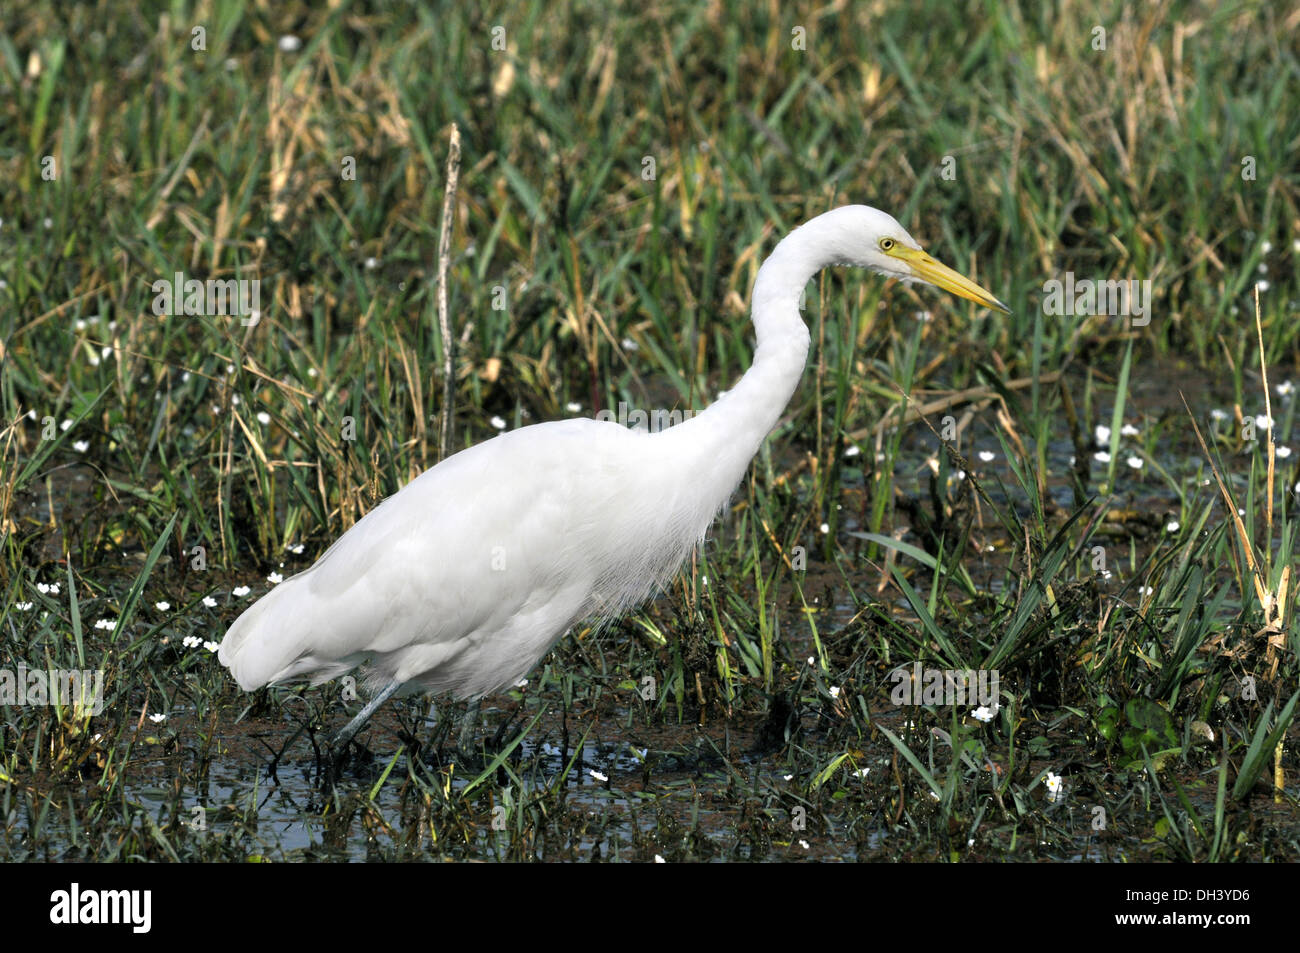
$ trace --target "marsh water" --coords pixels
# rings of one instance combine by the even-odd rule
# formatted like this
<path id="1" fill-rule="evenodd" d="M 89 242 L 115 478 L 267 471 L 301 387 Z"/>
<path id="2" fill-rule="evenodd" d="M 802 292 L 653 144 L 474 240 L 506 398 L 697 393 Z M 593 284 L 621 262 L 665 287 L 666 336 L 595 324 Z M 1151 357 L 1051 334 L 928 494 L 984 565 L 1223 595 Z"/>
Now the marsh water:
<path id="1" fill-rule="evenodd" d="M 123 828 L 152 830 L 158 857 L 273 860 L 478 859 L 641 860 L 812 859 L 822 860 L 1039 859 L 1073 862 L 1140 860 L 1168 856 L 1152 832 L 1161 821 L 1149 795 L 1125 796 L 1120 773 L 1071 751 L 1092 726 L 1071 704 L 1023 729 L 1024 789 L 1044 795 L 1033 777 L 1045 771 L 1066 774 L 1067 792 L 1013 818 L 938 815 L 940 808 L 877 728 L 888 729 L 934 771 L 952 758 L 953 718 L 970 722 L 963 711 L 926 719 L 889 703 L 888 659 L 855 660 L 851 690 L 829 685 L 830 672 L 799 671 L 798 663 L 859 621 L 862 605 L 841 591 L 842 569 L 814 561 L 802 586 L 810 607 L 802 610 L 786 594 L 772 603 L 786 657 L 796 661 L 777 700 L 754 691 L 730 705 L 692 697 L 693 685 L 680 685 L 675 702 L 657 706 L 619 661 L 641 652 L 635 628 L 626 624 L 569 636 L 518 691 L 487 699 L 465 729 L 467 705 L 420 698 L 389 703 L 362 733 L 358 750 L 335 778 L 325 780 L 322 742 L 357 706 L 339 700 L 337 684 L 314 689 L 275 689 L 275 702 L 230 691 L 212 652 L 196 648 L 179 691 L 145 693 L 116 746 L 93 751 L 73 777 L 6 774 L 3 852 L 9 857 L 92 858 L 102 849 L 87 838 L 90 816 L 116 813 Z M 1113 524 L 1129 566 L 1154 548 L 1182 506 L 1182 493 L 1206 492 L 1211 477 L 1176 396 L 1192 382 L 1168 372 L 1134 381 L 1128 418 L 1158 429 L 1154 459 L 1130 466 L 1110 507 L 1131 517 Z M 964 450 L 992 504 L 1028 509 L 995 435 L 974 430 Z M 1048 504 L 1068 514 L 1079 504 L 1070 479 L 1079 448 L 1064 426 L 1046 445 Z M 52 491 L 26 501 L 37 518 L 76 516 L 50 508 L 91 504 L 90 478 L 71 468 L 51 475 Z M 923 499 L 934 449 L 913 427 L 893 473 L 902 495 Z M 1213 759 L 1201 757 L 1167 765 L 1196 811 L 1214 812 Z M 1005 547 L 992 545 L 966 561 L 974 583 L 998 594 L 1009 579 Z M 1293 771 L 1281 800 L 1255 799 L 1251 810 L 1293 838 L 1300 832 Z M 864 473 L 845 460 L 840 533 L 863 530 L 858 504 L 868 495 Z M 1133 815 L 1097 829 L 1093 811 L 1106 783 L 1111 801 Z M 191 636 L 216 642 L 233 611 L 220 608 L 210 628 L 189 629 Z M 965 779 L 986 786 L 1006 768 L 992 756 Z M 185 587 L 168 558 L 154 572 L 163 589 Z M 863 591 L 910 611 L 896 593 L 880 593 L 873 578 Z M 1218 405 L 1204 392 L 1187 394 L 1205 415 Z M 645 612 L 671 620 L 664 596 Z M 1287 488 L 1298 483 L 1293 463 L 1278 477 Z M 1070 794 L 1070 760 L 1077 762 L 1076 793 Z M 227 592 L 246 580 L 223 580 Z"/>

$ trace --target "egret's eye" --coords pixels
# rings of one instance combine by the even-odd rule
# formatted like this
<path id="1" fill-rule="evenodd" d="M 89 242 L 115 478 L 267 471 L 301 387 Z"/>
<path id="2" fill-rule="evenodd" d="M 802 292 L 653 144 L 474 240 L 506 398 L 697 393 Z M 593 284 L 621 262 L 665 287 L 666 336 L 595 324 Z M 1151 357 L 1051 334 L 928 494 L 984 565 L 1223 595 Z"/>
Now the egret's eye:
<path id="1" fill-rule="evenodd" d="M 889 238 L 882 238 L 878 244 L 882 251 L 889 252 L 894 247 L 895 243 L 893 239 Z"/>

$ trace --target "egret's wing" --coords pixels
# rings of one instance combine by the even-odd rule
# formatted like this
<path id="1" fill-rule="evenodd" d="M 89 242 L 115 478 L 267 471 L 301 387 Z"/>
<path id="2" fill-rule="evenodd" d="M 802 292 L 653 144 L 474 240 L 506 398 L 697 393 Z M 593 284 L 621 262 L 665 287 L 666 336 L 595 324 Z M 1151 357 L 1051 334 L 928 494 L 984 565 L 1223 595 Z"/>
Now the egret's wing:
<path id="1" fill-rule="evenodd" d="M 540 612 L 539 623 L 552 621 L 545 611 L 552 593 L 567 593 L 565 608 L 581 578 L 582 555 L 569 551 L 587 536 L 579 522 L 595 518 L 586 507 L 575 503 L 585 468 L 574 463 L 575 448 L 610 426 L 587 420 L 530 427 L 490 440 L 447 459 L 375 508 L 330 547 L 313 567 L 283 582 L 243 614 L 229 630 L 218 655 L 245 690 L 302 676 L 320 682 L 344 673 L 369 657 L 419 647 L 449 656 L 461 640 L 483 638 L 505 629 L 515 617 Z"/>

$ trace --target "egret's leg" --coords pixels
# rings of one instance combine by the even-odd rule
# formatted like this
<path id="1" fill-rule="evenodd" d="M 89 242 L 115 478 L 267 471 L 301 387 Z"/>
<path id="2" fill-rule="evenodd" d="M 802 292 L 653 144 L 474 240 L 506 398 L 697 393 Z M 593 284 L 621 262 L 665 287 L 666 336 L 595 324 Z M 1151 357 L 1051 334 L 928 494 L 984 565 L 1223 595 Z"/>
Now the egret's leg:
<path id="1" fill-rule="evenodd" d="M 463 755 L 470 754 L 476 735 L 476 730 L 481 720 L 482 697 L 468 704 L 465 714 L 461 722 L 457 745 L 457 750 Z"/>
<path id="2" fill-rule="evenodd" d="M 336 735 L 330 746 L 336 749 L 343 749 L 356 733 L 374 712 L 400 688 L 401 683 L 394 681 L 384 686 L 349 724 Z"/>

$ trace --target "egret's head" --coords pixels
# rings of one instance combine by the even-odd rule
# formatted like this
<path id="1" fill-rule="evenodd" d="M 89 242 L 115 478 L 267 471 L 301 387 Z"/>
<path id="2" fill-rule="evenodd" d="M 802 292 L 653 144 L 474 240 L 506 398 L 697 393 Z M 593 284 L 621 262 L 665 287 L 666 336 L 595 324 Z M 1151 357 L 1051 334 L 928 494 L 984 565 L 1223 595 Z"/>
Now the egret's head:
<path id="1" fill-rule="evenodd" d="M 884 212 L 867 206 L 849 206 L 828 214 L 844 213 L 842 222 L 836 222 L 839 242 L 844 250 L 846 263 L 864 267 L 883 275 L 910 282 L 921 281 L 990 308 L 1009 313 L 1009 309 L 989 292 L 962 275 L 931 257 L 896 219 Z"/>

